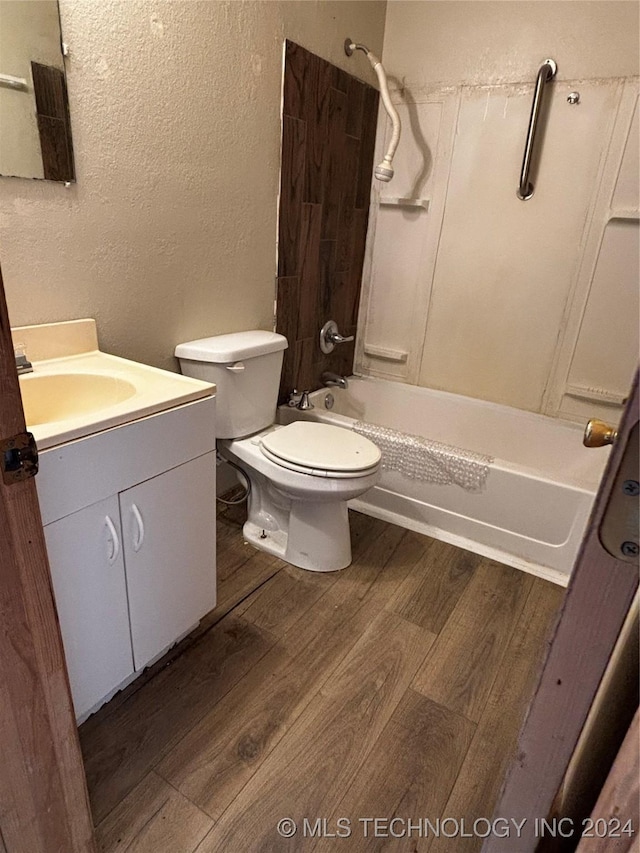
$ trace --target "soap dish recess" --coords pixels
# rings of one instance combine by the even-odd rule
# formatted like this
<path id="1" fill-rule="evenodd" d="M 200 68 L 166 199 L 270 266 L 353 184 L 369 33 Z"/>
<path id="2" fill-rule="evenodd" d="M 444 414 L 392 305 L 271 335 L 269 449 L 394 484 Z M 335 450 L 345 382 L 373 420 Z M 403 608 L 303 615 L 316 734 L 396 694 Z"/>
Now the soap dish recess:
<path id="1" fill-rule="evenodd" d="M 418 208 L 428 211 L 430 203 L 430 199 L 393 197 L 379 197 L 379 206 L 395 206 L 405 208 Z"/>
<path id="2" fill-rule="evenodd" d="M 378 359 L 392 362 L 405 363 L 408 357 L 408 352 L 387 348 L 365 343 L 364 348 L 365 355 Z"/>

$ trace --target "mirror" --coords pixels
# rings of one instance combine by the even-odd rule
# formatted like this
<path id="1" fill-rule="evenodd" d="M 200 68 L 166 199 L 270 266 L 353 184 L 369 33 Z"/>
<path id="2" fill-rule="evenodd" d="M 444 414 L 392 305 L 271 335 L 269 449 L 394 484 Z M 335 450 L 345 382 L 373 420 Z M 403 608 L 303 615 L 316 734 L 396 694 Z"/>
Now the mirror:
<path id="1" fill-rule="evenodd" d="M 73 154 L 59 16 L 57 0 L 30 0 L 24 3 L 13 0 L 0 0 L 0 175 L 68 182 L 75 180 Z"/>

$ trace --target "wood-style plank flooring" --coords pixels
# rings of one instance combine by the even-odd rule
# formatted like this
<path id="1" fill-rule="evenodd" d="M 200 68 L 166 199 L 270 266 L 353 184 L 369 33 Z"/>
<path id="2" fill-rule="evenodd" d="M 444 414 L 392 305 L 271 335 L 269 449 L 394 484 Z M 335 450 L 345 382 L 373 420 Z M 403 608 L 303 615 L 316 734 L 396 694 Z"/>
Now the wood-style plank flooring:
<path id="1" fill-rule="evenodd" d="M 322 575 L 299 570 L 242 543 L 242 510 L 232 508 L 219 513 L 218 571 L 219 603 L 198 630 L 82 726 L 81 738 L 100 851 L 107 853 L 244 853 L 250 851 L 386 850 L 456 853 L 479 850 L 482 841 L 473 838 L 435 839 L 413 830 L 410 838 L 365 837 L 361 818 L 458 819 L 490 818 L 564 591 L 552 584 L 437 541 L 357 513 L 351 513 L 354 562 L 346 571 Z M 335 833 L 339 817 L 351 820 L 351 837 L 303 837 L 305 817 L 313 827 L 317 818 L 327 818 L 326 831 Z M 284 817 L 295 820 L 300 831 L 289 840 L 278 835 L 276 824 Z"/>

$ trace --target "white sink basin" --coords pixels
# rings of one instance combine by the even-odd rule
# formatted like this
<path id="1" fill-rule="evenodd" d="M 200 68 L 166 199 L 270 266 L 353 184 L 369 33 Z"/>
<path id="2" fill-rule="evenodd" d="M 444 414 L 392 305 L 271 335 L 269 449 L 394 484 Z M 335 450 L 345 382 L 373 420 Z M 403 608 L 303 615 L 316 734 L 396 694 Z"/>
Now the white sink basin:
<path id="1" fill-rule="evenodd" d="M 66 322 L 16 328 L 12 330 L 15 347 L 22 346 L 33 365 L 33 373 L 23 374 L 19 378 L 27 429 L 32 432 L 40 450 L 55 446 L 125 424 L 215 394 L 214 385 L 101 352 L 98 347 L 95 320 L 79 320 Z"/>
<path id="2" fill-rule="evenodd" d="M 26 421 L 30 427 L 81 417 L 98 412 L 125 401 L 136 394 L 136 386 L 130 382 L 120 378 L 92 373 L 82 373 L 38 374 L 34 373 L 20 376 L 20 385 Z"/>

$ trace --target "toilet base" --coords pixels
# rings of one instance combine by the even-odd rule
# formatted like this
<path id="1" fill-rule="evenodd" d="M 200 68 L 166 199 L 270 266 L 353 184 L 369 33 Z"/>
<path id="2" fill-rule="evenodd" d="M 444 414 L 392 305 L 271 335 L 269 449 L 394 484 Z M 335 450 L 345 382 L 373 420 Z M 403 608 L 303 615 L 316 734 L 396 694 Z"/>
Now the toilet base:
<path id="1" fill-rule="evenodd" d="M 256 548 L 278 557 L 286 562 L 309 571 L 324 572 L 338 571 L 351 564 L 351 546 L 347 502 L 322 503 L 304 502 L 293 502 L 289 512 L 288 532 L 279 527 L 272 529 L 263 526 L 260 516 L 252 518 L 251 510 L 243 529 L 244 538 Z"/>
<path id="2" fill-rule="evenodd" d="M 244 539 L 256 548 L 273 555 L 297 567 L 316 572 L 333 572 L 344 568 L 351 564 L 351 544 L 347 502 L 362 495 L 379 480 L 379 468 L 359 476 L 347 477 L 316 476 L 278 465 L 260 451 L 259 436 L 251 436 L 244 439 L 220 441 L 218 447 L 221 455 L 238 465 L 252 485 L 248 497 L 248 519 L 243 528 Z"/>

